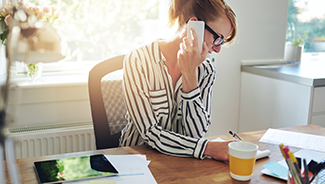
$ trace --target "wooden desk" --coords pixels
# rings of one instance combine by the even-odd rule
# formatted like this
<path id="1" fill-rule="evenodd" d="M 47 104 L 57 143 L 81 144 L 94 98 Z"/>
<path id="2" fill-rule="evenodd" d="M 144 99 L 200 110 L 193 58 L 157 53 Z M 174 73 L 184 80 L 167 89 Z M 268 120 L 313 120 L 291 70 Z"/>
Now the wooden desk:
<path id="1" fill-rule="evenodd" d="M 254 170 L 254 174 L 251 180 L 246 182 L 241 182 L 234 180 L 230 177 L 228 164 L 226 163 L 210 159 L 199 160 L 194 158 L 183 158 L 170 156 L 162 154 L 154 150 L 149 149 L 147 146 L 140 146 L 117 148 L 102 150 L 91 151 L 56 155 L 22 159 L 17 159 L 17 163 L 22 183 L 27 184 L 37 184 L 38 182 L 33 167 L 33 162 L 35 161 L 59 158 L 64 158 L 89 154 L 103 153 L 106 154 L 145 154 L 148 160 L 151 160 L 149 167 L 158 184 L 192 184 L 202 183 L 206 184 L 215 183 L 276 183 L 286 183 L 283 181 L 267 176 L 261 174 L 261 170 L 264 169 L 263 165 L 270 162 L 283 159 L 278 145 L 262 143 L 258 142 L 265 132 L 266 130 L 262 131 L 258 131 L 241 133 L 237 134 L 244 140 L 258 144 L 261 150 L 268 149 L 272 152 L 269 158 L 265 158 L 257 161 Z M 325 136 L 325 128 L 315 125 L 302 126 L 285 128 L 280 128 L 283 130 L 306 133 Z M 229 135 L 219 136 L 219 137 L 227 140 L 233 138 Z M 6 183 L 10 183 L 8 176 L 7 168 L 5 165 L 6 173 Z M 299 148 L 290 148 L 293 152 L 298 151 Z"/>

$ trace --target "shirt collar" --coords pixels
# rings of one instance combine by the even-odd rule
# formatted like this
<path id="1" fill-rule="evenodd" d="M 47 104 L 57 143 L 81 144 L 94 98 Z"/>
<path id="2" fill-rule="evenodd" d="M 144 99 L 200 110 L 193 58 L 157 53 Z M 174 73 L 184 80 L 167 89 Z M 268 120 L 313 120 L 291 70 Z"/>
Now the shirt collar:
<path id="1" fill-rule="evenodd" d="M 160 39 L 158 39 L 154 42 L 153 47 L 154 51 L 154 55 L 155 59 L 154 59 L 156 63 L 163 62 L 164 64 L 166 60 L 159 46 L 158 41 Z"/>

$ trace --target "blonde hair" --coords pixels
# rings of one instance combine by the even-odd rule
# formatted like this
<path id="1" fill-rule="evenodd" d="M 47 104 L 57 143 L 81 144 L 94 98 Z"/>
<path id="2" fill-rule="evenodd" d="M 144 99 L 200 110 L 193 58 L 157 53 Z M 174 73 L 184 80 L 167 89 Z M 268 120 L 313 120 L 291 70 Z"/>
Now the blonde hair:
<path id="1" fill-rule="evenodd" d="M 179 28 L 186 24 L 189 19 L 194 16 L 199 18 L 205 22 L 214 21 L 217 17 L 227 16 L 231 23 L 232 29 L 229 35 L 225 40 L 227 43 L 231 43 L 235 38 L 237 34 L 237 25 L 236 16 L 233 10 L 226 4 L 224 0 L 172 0 L 169 10 L 168 15 L 169 20 L 168 24 L 171 28 L 177 21 Z"/>

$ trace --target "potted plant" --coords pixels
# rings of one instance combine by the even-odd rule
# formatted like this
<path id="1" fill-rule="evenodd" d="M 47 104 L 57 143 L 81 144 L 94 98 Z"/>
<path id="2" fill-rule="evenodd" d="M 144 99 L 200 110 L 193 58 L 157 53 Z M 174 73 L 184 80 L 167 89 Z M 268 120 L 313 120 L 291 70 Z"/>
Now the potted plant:
<path id="1" fill-rule="evenodd" d="M 285 46 L 284 60 L 288 61 L 289 62 L 297 62 L 301 61 L 301 55 L 303 51 L 304 45 L 304 41 L 307 37 L 308 32 L 306 30 L 304 34 L 302 37 L 299 35 L 298 34 L 298 38 L 295 38 L 292 43 L 287 43 Z"/>

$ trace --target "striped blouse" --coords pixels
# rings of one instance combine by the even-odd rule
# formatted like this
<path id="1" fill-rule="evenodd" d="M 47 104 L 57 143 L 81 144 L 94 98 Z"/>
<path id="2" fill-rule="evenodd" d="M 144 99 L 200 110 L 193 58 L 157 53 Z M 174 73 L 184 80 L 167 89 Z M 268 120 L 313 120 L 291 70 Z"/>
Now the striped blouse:
<path id="1" fill-rule="evenodd" d="M 182 92 L 182 77 L 179 78 L 174 89 L 172 79 L 165 64 L 165 59 L 160 49 L 157 40 L 155 42 L 133 51 L 126 55 L 124 60 L 123 83 L 124 97 L 128 113 L 127 114 L 128 124 L 122 131 L 120 142 L 120 146 L 131 146 L 145 144 L 165 154 L 183 157 L 193 157 L 203 159 L 203 154 L 208 140 L 202 138 L 206 133 L 211 122 L 211 102 L 213 86 L 215 79 L 216 71 L 212 64 L 209 60 L 204 61 L 198 68 L 198 81 L 199 87 L 188 93 Z"/>

